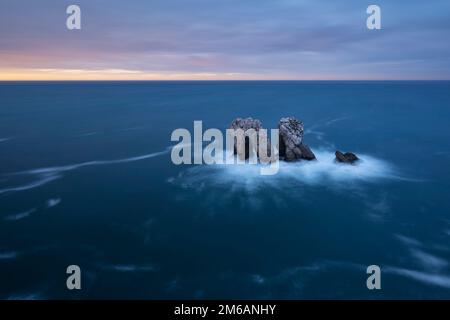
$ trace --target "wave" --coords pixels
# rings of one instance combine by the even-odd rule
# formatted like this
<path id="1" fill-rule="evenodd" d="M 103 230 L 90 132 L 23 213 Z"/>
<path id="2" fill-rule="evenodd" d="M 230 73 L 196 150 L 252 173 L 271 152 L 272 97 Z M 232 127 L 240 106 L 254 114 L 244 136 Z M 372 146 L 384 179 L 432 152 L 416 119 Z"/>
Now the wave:
<path id="1" fill-rule="evenodd" d="M 165 154 L 169 152 L 169 148 L 165 150 L 158 152 L 127 158 L 112 160 L 97 160 L 80 163 L 60 166 L 40 168 L 8 174 L 9 176 L 16 175 L 34 176 L 36 179 L 29 183 L 19 186 L 0 189 L 0 194 L 11 192 L 24 191 L 42 186 L 47 184 L 62 177 L 62 173 L 79 169 L 84 167 L 95 166 L 119 164 L 139 161 L 151 158 Z"/>

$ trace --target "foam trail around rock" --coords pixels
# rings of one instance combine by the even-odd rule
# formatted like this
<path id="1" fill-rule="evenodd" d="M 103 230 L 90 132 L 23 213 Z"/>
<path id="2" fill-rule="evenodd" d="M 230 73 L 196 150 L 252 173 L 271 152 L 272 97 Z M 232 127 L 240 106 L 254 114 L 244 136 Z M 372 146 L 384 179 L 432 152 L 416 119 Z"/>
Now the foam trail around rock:
<path id="1" fill-rule="evenodd" d="M 178 184 L 183 187 L 198 188 L 202 186 L 217 187 L 223 186 L 238 189 L 242 188 L 248 191 L 254 191 L 260 188 L 268 188 L 284 189 L 288 187 L 305 185 L 316 186 L 324 185 L 329 186 L 337 185 L 342 188 L 354 183 L 372 183 L 383 179 L 398 180 L 406 179 L 398 175 L 394 167 L 387 162 L 368 155 L 358 154 L 362 160 L 353 165 L 336 163 L 334 152 L 326 150 L 315 151 L 318 161 L 279 162 L 280 168 L 278 174 L 265 176 L 260 174 L 260 169 L 263 165 L 246 164 L 238 165 L 209 165 L 195 166 L 183 171 L 176 177 L 172 177 L 168 181 L 174 184 Z"/>

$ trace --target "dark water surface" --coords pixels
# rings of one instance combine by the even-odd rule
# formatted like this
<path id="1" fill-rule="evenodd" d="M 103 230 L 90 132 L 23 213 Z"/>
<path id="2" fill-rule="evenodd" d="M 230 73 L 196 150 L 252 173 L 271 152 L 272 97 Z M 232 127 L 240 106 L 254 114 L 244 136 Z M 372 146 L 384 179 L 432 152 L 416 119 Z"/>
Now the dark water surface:
<path id="1" fill-rule="evenodd" d="M 66 83 L 0 83 L 0 298 L 336 298 L 340 299 L 415 298 L 450 298 L 450 125 L 450 82 L 70 82 Z M 276 176 L 260 176 L 255 167 L 174 166 L 169 158 L 170 134 L 176 128 L 193 129 L 193 120 L 203 120 L 204 128 L 226 129 L 233 118 L 249 116 L 259 118 L 266 128 L 274 128 L 282 116 L 294 116 L 302 120 L 306 130 L 305 139 L 318 157 L 318 163 L 284 165 Z M 338 166 L 332 160 L 335 149 L 356 152 L 364 161 L 353 167 Z M 82 271 L 82 291 L 66 290 L 66 266 L 78 264 Z M 382 268 L 382 291 L 369 291 L 366 286 L 366 267 L 373 264 Z"/>

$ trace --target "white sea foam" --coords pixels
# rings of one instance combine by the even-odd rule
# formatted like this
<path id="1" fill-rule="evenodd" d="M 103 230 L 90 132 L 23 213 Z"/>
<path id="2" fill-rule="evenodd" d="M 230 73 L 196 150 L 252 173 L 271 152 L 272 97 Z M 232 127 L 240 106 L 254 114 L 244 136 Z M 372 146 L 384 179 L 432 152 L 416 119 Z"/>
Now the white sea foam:
<path id="1" fill-rule="evenodd" d="M 113 265 L 107 266 L 104 268 L 120 272 L 151 272 L 156 270 L 154 266 L 149 265 L 145 265 L 141 266 L 142 265 L 127 264 L 123 264 L 125 265 Z"/>
<path id="2" fill-rule="evenodd" d="M 442 269 L 448 266 L 448 262 L 444 259 L 440 257 L 431 254 L 417 249 L 410 249 L 412 255 L 422 266 L 428 270 L 433 271 L 437 271 Z"/>
<path id="3" fill-rule="evenodd" d="M 20 173 L 27 174 L 35 174 L 58 173 L 75 170 L 83 167 L 92 166 L 106 165 L 117 164 L 132 162 L 143 160 L 151 158 L 167 153 L 168 151 L 164 151 L 133 157 L 121 159 L 113 160 L 98 160 L 62 166 L 34 169 L 22 172 Z"/>
<path id="4" fill-rule="evenodd" d="M 178 184 L 185 188 L 191 187 L 197 189 L 215 186 L 227 187 L 231 191 L 244 188 L 248 191 L 255 191 L 260 188 L 287 188 L 298 185 L 315 185 L 337 186 L 344 189 L 356 183 L 363 182 L 368 183 L 383 179 L 400 180 L 406 179 L 397 174 L 393 166 L 386 162 L 368 155 L 358 154 L 362 160 L 354 165 L 336 163 L 334 152 L 323 150 L 314 151 L 318 161 L 280 162 L 279 172 L 274 175 L 265 176 L 260 174 L 261 165 L 248 164 L 238 165 L 225 165 L 194 166 L 182 172 L 176 177 L 171 177 L 167 181 L 171 183 Z"/>
<path id="5" fill-rule="evenodd" d="M 8 141 L 12 139 L 12 137 L 7 137 L 3 138 L 0 138 L 0 143 L 3 142 L 4 142 Z"/>
<path id="6" fill-rule="evenodd" d="M 89 132 L 83 133 L 78 135 L 78 137 L 86 137 L 96 135 L 99 133 L 95 131 L 91 132 Z"/>
<path id="7" fill-rule="evenodd" d="M 264 275 L 256 274 L 250 275 L 250 281 L 255 284 L 260 285 L 264 285 L 269 288 L 280 284 L 284 286 L 288 285 L 298 289 L 304 286 L 311 278 L 316 277 L 320 274 L 335 272 L 337 269 L 340 273 L 343 271 L 350 270 L 353 272 L 364 274 L 366 271 L 366 266 L 360 264 L 344 261 L 323 260 L 304 265 L 293 266 L 280 270 L 273 274 Z"/>
<path id="8" fill-rule="evenodd" d="M 37 175 L 36 180 L 33 181 L 27 184 L 22 185 L 15 187 L 9 187 L 2 189 L 0 189 L 0 194 L 9 192 L 13 192 L 24 191 L 42 186 L 55 180 L 60 178 L 62 176 L 55 172 L 50 174 L 47 174 Z"/>
<path id="9" fill-rule="evenodd" d="M 255 275 L 251 275 L 252 282 L 253 282 L 259 285 L 266 283 L 264 282 L 266 281 L 264 277 L 258 274 L 253 274 Z"/>
<path id="10" fill-rule="evenodd" d="M 0 252 L 0 260 L 8 260 L 17 258 L 18 254 L 18 252 L 13 251 L 10 251 L 6 252 Z"/>
<path id="11" fill-rule="evenodd" d="M 57 206 L 62 200 L 59 198 L 53 198 L 55 199 L 51 199 L 47 200 L 47 208 L 51 208 Z"/>
<path id="12" fill-rule="evenodd" d="M 366 198 L 365 203 L 367 207 L 367 218 L 373 222 L 378 223 L 385 223 L 392 213 L 391 206 L 385 193 L 379 199 L 375 199 L 373 195 L 362 196 Z"/>
<path id="13" fill-rule="evenodd" d="M 328 127 L 333 124 L 337 122 L 339 122 L 350 119 L 352 117 L 346 116 L 342 116 L 337 118 L 329 119 L 329 118 L 321 120 L 316 123 L 309 126 L 308 125 L 309 129 L 308 129 L 304 132 L 306 133 L 310 132 L 307 130 L 314 130 L 318 128 L 324 127 Z"/>
<path id="14" fill-rule="evenodd" d="M 7 300 L 42 300 L 46 299 L 39 293 L 26 293 L 24 294 L 14 294 L 8 297 Z"/>
<path id="15" fill-rule="evenodd" d="M 394 274 L 409 278 L 426 284 L 433 285 L 446 288 L 450 288 L 450 276 L 440 274 L 423 272 L 419 271 L 401 268 L 391 267 L 383 268 L 383 272 Z"/>
<path id="16" fill-rule="evenodd" d="M 419 247 L 422 247 L 423 245 L 421 242 L 415 239 L 398 234 L 393 235 L 400 241 L 404 244 L 407 245 Z"/>
<path id="17" fill-rule="evenodd" d="M 167 148 L 166 150 L 134 157 L 112 160 L 99 160 L 91 161 L 75 164 L 60 166 L 41 168 L 18 172 L 10 174 L 10 176 L 14 175 L 31 176 L 35 179 L 34 180 L 26 184 L 18 186 L 0 189 L 0 194 L 10 192 L 24 191 L 42 186 L 62 177 L 64 172 L 76 170 L 84 167 L 95 166 L 119 164 L 139 161 L 151 158 L 165 154 L 169 152 Z"/>
<path id="18" fill-rule="evenodd" d="M 29 217 L 32 213 L 36 211 L 36 208 L 33 208 L 33 209 L 15 214 L 9 215 L 5 217 L 4 216 L 4 220 L 9 221 L 14 221 L 23 219 Z"/>
<path id="19" fill-rule="evenodd" d="M 145 129 L 145 126 L 135 126 L 133 127 L 129 127 L 122 129 L 118 130 L 121 131 L 132 131 L 141 130 Z"/>

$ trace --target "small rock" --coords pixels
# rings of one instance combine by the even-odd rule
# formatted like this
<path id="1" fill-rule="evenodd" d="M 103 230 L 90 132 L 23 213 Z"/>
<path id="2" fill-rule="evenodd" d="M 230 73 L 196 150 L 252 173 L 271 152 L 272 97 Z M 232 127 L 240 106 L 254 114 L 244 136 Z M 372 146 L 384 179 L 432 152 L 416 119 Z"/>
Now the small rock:
<path id="1" fill-rule="evenodd" d="M 350 152 L 346 152 L 345 154 L 338 150 L 335 152 L 336 160 L 337 162 L 344 163 L 352 164 L 357 161 L 360 159 L 355 155 L 356 154 Z"/>

